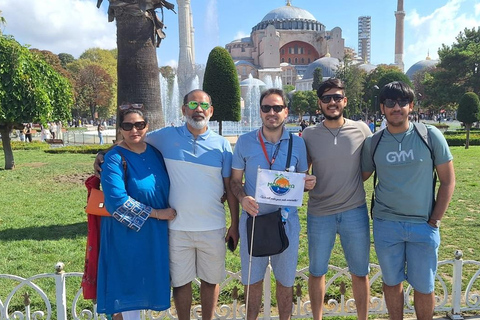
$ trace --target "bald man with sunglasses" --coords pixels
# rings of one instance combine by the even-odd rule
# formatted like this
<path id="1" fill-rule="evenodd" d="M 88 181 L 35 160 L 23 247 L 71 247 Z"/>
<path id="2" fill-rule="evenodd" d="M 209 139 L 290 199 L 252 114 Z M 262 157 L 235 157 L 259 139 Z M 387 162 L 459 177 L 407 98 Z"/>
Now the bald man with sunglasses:
<path id="1" fill-rule="evenodd" d="M 181 109 L 186 121 L 185 126 L 175 127 L 171 126 L 148 133 L 145 141 L 155 147 L 162 153 L 170 179 L 169 205 L 177 211 L 176 219 L 169 224 L 170 266 L 171 283 L 178 320 L 189 320 L 191 316 L 192 292 L 191 282 L 196 278 L 201 278 L 200 293 L 202 311 L 202 319 L 213 319 L 219 293 L 219 285 L 226 277 L 225 263 L 226 249 L 225 242 L 230 241 L 232 250 L 236 248 L 239 237 L 238 229 L 239 209 L 238 201 L 230 190 L 232 149 L 228 140 L 212 131 L 208 125 L 214 109 L 210 96 L 204 91 L 197 89 L 185 95 Z M 231 224 L 227 231 L 224 205 L 221 199 L 225 196 L 230 210 Z M 142 125 L 135 123 L 135 127 Z M 100 168 L 95 166 L 96 172 Z"/>

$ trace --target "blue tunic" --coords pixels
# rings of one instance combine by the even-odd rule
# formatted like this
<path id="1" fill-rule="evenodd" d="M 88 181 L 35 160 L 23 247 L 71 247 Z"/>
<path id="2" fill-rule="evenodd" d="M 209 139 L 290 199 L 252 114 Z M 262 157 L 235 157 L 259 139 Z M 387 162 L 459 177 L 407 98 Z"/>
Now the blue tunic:
<path id="1" fill-rule="evenodd" d="M 138 154 L 118 146 L 106 154 L 102 168 L 101 183 L 104 191 L 106 208 L 113 217 L 102 217 L 97 287 L 97 312 L 111 314 L 124 311 L 146 309 L 160 311 L 170 308 L 169 250 L 168 243 L 168 221 L 149 218 L 152 208 L 161 209 L 168 208 L 169 180 L 163 158 L 148 144 L 145 152 Z M 125 191 L 124 171 L 119 150 L 127 162 L 127 187 Z"/>

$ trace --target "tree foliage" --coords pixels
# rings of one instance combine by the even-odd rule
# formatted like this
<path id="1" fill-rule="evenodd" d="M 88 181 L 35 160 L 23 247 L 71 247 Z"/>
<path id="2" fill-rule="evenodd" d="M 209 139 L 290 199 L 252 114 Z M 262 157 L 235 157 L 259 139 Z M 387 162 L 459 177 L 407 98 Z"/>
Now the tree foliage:
<path id="1" fill-rule="evenodd" d="M 76 84 L 76 90 L 77 94 L 76 105 L 80 110 L 88 110 L 91 117 L 93 119 L 100 117 L 106 117 L 108 114 L 108 108 L 112 103 L 114 95 L 112 89 L 113 80 L 110 76 L 99 64 L 91 63 L 81 69 L 77 75 Z"/>
<path id="2" fill-rule="evenodd" d="M 307 112 L 310 116 L 309 120 L 311 123 L 316 114 L 318 107 L 318 102 L 317 104 L 318 99 L 316 91 L 311 90 L 307 91 L 295 91 L 293 95 L 292 103 L 291 101 L 292 109 L 293 113 L 297 114 L 301 119 Z"/>
<path id="3" fill-rule="evenodd" d="M 450 46 L 444 45 L 439 49 L 438 53 L 440 61 L 436 68 L 425 81 L 425 92 L 429 97 L 428 103 L 435 105 L 439 108 L 450 109 L 454 109 L 465 92 L 480 92 L 480 27 L 469 29 L 467 28 L 456 37 L 456 42 Z"/>
<path id="4" fill-rule="evenodd" d="M 12 38 L 0 36 L 0 92 L 0 130 L 5 156 L 5 169 L 12 169 L 15 165 L 9 135 L 13 128 L 22 128 L 22 123 L 29 122 L 39 122 L 45 124 L 49 121 L 65 121 L 70 119 L 70 108 L 73 102 L 72 90 L 69 81 L 57 72 L 41 58 L 24 47 Z"/>
<path id="5" fill-rule="evenodd" d="M 318 90 L 318 89 L 323 81 L 322 69 L 319 67 L 315 69 L 313 75 L 312 90 Z"/>
<path id="6" fill-rule="evenodd" d="M 64 69 L 67 69 L 67 65 L 72 62 L 76 60 L 75 59 L 73 56 L 73 55 L 66 53 L 59 53 L 58 56 L 60 63 Z"/>
<path id="7" fill-rule="evenodd" d="M 463 122 L 465 126 L 467 131 L 466 144 L 465 148 L 468 149 L 469 145 L 469 135 L 472 124 L 480 120 L 479 110 L 480 106 L 480 101 L 478 95 L 473 92 L 466 92 L 462 97 L 459 103 L 457 114 L 457 119 L 462 122 Z"/>
<path id="8" fill-rule="evenodd" d="M 240 109 L 240 98 L 241 100 L 239 81 L 234 63 L 229 53 L 225 48 L 217 46 L 211 51 L 207 60 L 203 84 L 203 90 L 211 96 L 214 107 L 214 113 L 211 120 L 217 120 L 219 123 L 219 133 L 222 134 L 222 121 L 239 121 L 241 116 Z"/>
<path id="9" fill-rule="evenodd" d="M 336 76 L 344 82 L 345 86 L 345 95 L 348 97 L 349 103 L 346 110 L 348 117 L 358 114 L 362 113 L 362 108 L 360 102 L 362 99 L 364 92 L 364 87 L 367 75 L 366 71 L 359 68 L 358 65 L 354 64 L 352 59 L 349 55 L 345 55 L 343 63 L 336 71 Z"/>

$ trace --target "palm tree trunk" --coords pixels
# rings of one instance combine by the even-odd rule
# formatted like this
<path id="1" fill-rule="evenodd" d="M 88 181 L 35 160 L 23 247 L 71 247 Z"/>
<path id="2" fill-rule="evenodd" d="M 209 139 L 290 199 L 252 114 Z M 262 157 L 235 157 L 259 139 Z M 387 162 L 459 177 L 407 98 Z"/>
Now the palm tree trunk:
<path id="1" fill-rule="evenodd" d="M 115 9 L 115 18 L 117 22 L 117 36 L 118 58 L 117 70 L 118 78 L 118 105 L 128 102 L 133 103 L 142 103 L 144 104 L 149 123 L 149 129 L 152 130 L 164 127 L 164 122 L 160 97 L 160 92 L 159 71 L 156 53 L 154 27 L 153 22 L 144 15 L 133 15 L 120 9 Z"/>

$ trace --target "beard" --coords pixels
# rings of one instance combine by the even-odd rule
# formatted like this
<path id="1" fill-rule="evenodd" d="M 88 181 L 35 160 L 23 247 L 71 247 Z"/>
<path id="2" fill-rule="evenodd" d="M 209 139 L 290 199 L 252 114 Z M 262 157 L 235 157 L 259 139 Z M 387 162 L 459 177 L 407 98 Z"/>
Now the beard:
<path id="1" fill-rule="evenodd" d="M 207 126 L 211 116 L 205 117 L 201 120 L 196 120 L 192 117 L 188 115 L 185 115 L 186 121 L 189 125 L 195 129 L 200 130 L 206 127 Z"/>
<path id="2" fill-rule="evenodd" d="M 337 120 L 343 115 L 341 114 L 340 114 L 336 116 L 332 116 L 324 114 L 323 113 L 324 118 L 328 120 Z"/>

